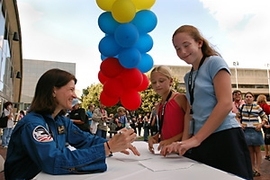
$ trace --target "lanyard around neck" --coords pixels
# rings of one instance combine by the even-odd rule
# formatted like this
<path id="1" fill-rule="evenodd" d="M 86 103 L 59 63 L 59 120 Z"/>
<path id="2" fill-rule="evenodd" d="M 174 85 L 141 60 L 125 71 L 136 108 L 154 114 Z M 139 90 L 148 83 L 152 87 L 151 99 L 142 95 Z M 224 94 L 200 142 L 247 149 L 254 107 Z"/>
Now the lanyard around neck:
<path id="1" fill-rule="evenodd" d="M 160 117 L 159 120 L 160 118 L 159 123 L 159 132 L 161 135 L 161 131 L 163 124 L 164 116 L 165 112 L 165 109 L 166 105 L 172 94 L 172 92 L 171 90 L 167 97 L 164 103 L 163 104 L 162 109 L 160 114 L 159 112 L 160 115 Z"/>
<path id="2" fill-rule="evenodd" d="M 199 72 L 199 70 L 205 60 L 206 56 L 203 56 L 201 60 L 198 68 L 197 73 L 194 78 L 194 79 L 192 77 L 193 75 L 193 73 L 192 73 L 194 69 L 193 66 L 191 69 L 188 80 L 188 88 L 190 96 L 190 104 L 191 108 L 190 110 L 190 114 L 193 114 L 192 107 L 194 100 L 194 95 L 195 81 Z M 192 78 L 194 80 L 192 81 Z"/>
<path id="3" fill-rule="evenodd" d="M 252 103 L 250 110 L 248 112 L 247 105 L 245 106 L 248 114 L 249 119 L 253 108 L 253 104 Z"/>

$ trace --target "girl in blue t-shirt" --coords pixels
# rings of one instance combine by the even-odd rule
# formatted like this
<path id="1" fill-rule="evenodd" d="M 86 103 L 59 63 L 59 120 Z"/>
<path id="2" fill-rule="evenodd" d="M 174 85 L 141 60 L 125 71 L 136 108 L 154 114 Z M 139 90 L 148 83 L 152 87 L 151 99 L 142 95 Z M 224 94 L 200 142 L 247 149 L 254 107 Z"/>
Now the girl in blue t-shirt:
<path id="1" fill-rule="evenodd" d="M 253 179 L 251 162 L 249 152 L 242 129 L 232 113 L 232 96 L 230 72 L 229 67 L 219 54 L 211 47 L 206 39 L 202 37 L 200 33 L 196 27 L 188 25 L 184 25 L 177 29 L 173 35 L 173 44 L 179 58 L 183 60 L 188 64 L 192 65 L 191 71 L 186 74 L 184 78 L 186 87 L 186 95 L 190 105 L 189 113 L 191 118 L 185 120 L 185 124 L 189 124 L 184 129 L 182 141 L 173 143 L 162 149 L 161 153 L 165 156 L 173 151 L 197 161 L 201 162 L 213 167 L 236 175 L 245 179 Z"/>

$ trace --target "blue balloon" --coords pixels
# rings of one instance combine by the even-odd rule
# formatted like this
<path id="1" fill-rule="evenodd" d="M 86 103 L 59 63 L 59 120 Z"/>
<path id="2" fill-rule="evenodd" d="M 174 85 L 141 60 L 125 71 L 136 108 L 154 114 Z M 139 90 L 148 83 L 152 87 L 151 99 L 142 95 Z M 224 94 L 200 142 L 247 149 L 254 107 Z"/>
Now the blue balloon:
<path id="1" fill-rule="evenodd" d="M 107 57 L 102 54 L 101 55 L 101 59 L 102 61 L 106 59 Z"/>
<path id="2" fill-rule="evenodd" d="M 143 33 L 148 33 L 150 32 L 156 27 L 157 23 L 157 18 L 155 14 L 152 11 L 148 10 L 142 10 L 137 12 L 134 18 L 134 19 L 130 22 L 136 26 L 140 34 Z"/>
<path id="3" fill-rule="evenodd" d="M 129 69 L 132 68 L 136 67 L 139 63 L 141 59 L 141 53 L 135 48 L 128 48 L 123 50 L 119 53 L 119 55 L 118 56 L 120 64 L 124 67 Z"/>
<path id="4" fill-rule="evenodd" d="M 116 29 L 114 35 L 116 41 L 121 47 L 128 48 L 133 46 L 137 41 L 139 37 L 139 34 L 137 29 L 133 24 L 129 23 L 124 23 L 126 24 L 120 24 Z"/>
<path id="5" fill-rule="evenodd" d="M 98 21 L 98 25 L 101 30 L 106 34 L 113 34 L 120 23 L 119 23 L 116 21 L 115 20 L 112 16 L 111 12 L 104 12 L 99 16 Z"/>
<path id="6" fill-rule="evenodd" d="M 103 55 L 102 53 L 100 56 L 100 57 L 102 61 L 103 61 L 109 57 Z M 114 56 L 113 57 L 118 59 L 118 55 Z"/>
<path id="7" fill-rule="evenodd" d="M 101 39 L 98 46 L 99 50 L 100 53 L 104 56 L 109 57 L 113 57 L 117 55 L 118 55 L 121 50 L 121 48 L 116 42 L 113 36 L 111 35 L 107 35 Z"/>
<path id="8" fill-rule="evenodd" d="M 153 46 L 153 41 L 152 37 L 148 34 L 140 34 L 139 38 L 135 45 L 133 46 L 136 48 L 142 53 L 145 53 L 151 50 Z"/>
<path id="9" fill-rule="evenodd" d="M 149 54 L 141 54 L 141 59 L 139 63 L 135 68 L 139 69 L 141 73 L 146 73 L 151 70 L 154 64 L 154 62 L 152 58 Z"/>

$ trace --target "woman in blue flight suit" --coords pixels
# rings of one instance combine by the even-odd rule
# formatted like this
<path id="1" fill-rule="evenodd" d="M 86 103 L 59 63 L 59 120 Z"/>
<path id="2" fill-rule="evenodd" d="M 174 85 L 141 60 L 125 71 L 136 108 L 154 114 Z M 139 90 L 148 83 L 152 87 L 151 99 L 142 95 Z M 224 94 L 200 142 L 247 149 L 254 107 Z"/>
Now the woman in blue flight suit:
<path id="1" fill-rule="evenodd" d="M 71 74 L 65 71 L 58 69 L 51 69 L 42 75 L 37 84 L 35 94 L 29 111 L 25 117 L 17 123 L 10 140 L 5 163 L 5 176 L 6 180 L 15 179 L 32 179 L 41 171 L 51 174 L 75 174 L 101 172 L 106 171 L 107 167 L 105 158 L 112 153 L 121 151 L 126 154 L 130 153 L 126 150 L 129 149 L 136 155 L 140 155 L 137 149 L 130 144 L 136 139 L 136 135 L 132 129 L 123 129 L 121 134 L 116 135 L 108 141 L 106 139 L 98 137 L 82 131 L 75 125 L 68 118 L 64 116 L 64 110 L 71 109 L 73 99 L 76 98 L 75 90 L 76 78 Z"/>

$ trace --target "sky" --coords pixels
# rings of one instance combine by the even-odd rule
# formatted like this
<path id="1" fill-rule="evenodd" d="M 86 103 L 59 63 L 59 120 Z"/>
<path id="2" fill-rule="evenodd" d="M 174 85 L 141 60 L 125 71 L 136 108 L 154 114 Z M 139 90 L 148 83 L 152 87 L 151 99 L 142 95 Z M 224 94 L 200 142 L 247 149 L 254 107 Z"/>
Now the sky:
<path id="1" fill-rule="evenodd" d="M 155 65 L 186 65 L 185 62 L 178 58 L 171 41 L 172 35 L 175 30 L 182 25 L 187 24 L 196 26 L 207 40 L 208 40 L 223 57 L 230 67 L 234 67 L 232 62 L 238 62 L 238 68 L 257 68 L 266 69 L 270 62 L 269 52 L 270 50 L 270 6 L 267 0 L 160 0 L 156 0 L 154 5 L 149 9 L 156 15 L 158 20 L 157 25 L 149 34 L 154 40 L 153 48 L 148 53 L 153 59 Z M 43 60 L 76 63 L 76 76 L 78 80 L 76 87 L 79 90 L 85 89 L 92 84 L 99 84 L 98 73 L 100 69 L 101 57 L 98 48 L 99 41 L 106 35 L 100 29 L 98 25 L 98 18 L 104 11 L 98 7 L 95 0 L 17 0 L 21 27 L 23 58 L 26 59 Z"/>

